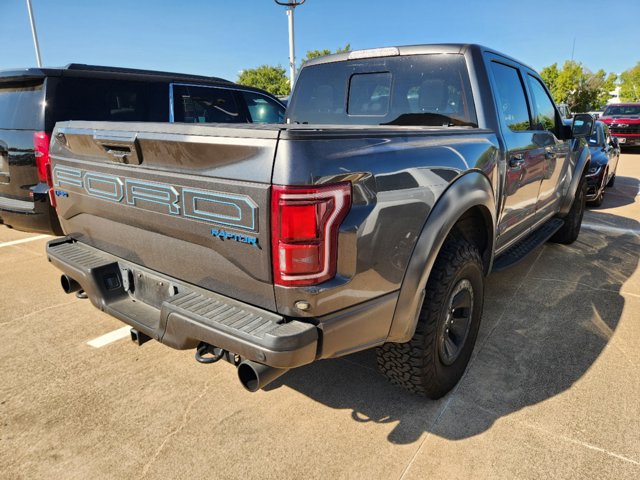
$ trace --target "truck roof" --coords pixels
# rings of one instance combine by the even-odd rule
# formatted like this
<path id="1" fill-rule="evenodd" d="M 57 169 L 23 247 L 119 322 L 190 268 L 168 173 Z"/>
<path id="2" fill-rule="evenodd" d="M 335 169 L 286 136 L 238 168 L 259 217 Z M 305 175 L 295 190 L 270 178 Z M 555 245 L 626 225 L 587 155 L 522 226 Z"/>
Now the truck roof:
<path id="1" fill-rule="evenodd" d="M 431 54 L 445 53 L 452 54 L 463 54 L 470 50 L 477 50 L 481 52 L 490 52 L 513 61 L 533 70 L 532 68 L 520 61 L 510 56 L 495 50 L 478 44 L 456 43 L 449 43 L 445 44 L 427 44 L 400 46 L 396 46 L 358 50 L 327 55 L 315 58 L 305 62 L 304 66 L 308 66 L 320 64 L 351 60 L 363 58 L 371 58 L 396 55 L 408 55 Z"/>

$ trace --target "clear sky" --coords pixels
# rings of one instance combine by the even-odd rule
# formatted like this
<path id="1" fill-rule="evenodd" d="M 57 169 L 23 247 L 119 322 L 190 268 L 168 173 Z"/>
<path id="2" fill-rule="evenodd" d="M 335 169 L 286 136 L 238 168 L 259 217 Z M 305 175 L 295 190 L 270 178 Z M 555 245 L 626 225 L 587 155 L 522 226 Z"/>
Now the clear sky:
<path id="1" fill-rule="evenodd" d="M 513 56 L 539 70 L 555 62 L 561 64 L 572 56 L 593 71 L 603 68 L 608 72 L 620 73 L 640 62 L 640 0 L 307 0 L 295 13 L 297 60 L 311 49 L 336 49 L 350 42 L 352 49 L 425 43 L 448 42 L 481 43 Z M 74 62 L 172 71 L 215 76 L 236 80 L 240 70 L 266 64 L 288 67 L 288 34 L 285 8 L 267 0 L 32 0 L 44 66 L 59 66 Z M 25 0 L 0 0 L 0 69 L 35 66 L 36 62 Z"/>

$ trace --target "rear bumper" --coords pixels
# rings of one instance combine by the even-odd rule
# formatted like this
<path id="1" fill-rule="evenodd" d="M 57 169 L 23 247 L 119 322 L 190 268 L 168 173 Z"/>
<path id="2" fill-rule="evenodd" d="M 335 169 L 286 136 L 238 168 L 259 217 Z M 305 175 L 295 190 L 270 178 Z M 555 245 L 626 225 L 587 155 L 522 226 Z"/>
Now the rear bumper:
<path id="1" fill-rule="evenodd" d="M 302 321 L 285 317 L 191 285 L 124 260 L 92 247 L 66 237 L 50 241 L 47 245 L 47 254 L 49 261 L 80 284 L 96 307 L 164 344 L 177 349 L 195 348 L 202 341 L 259 363 L 278 368 L 293 368 L 310 363 L 317 359 L 341 356 L 378 345 L 386 341 L 399 293 L 392 292 L 320 318 L 312 318 Z"/>
<path id="2" fill-rule="evenodd" d="M 48 187 L 40 194 L 35 187 L 32 189 L 33 199 L 16 199 L 0 195 L 0 223 L 22 231 L 41 233 L 56 235 L 61 235 L 62 231 L 58 219 L 56 212 L 49 204 Z"/>
<path id="3" fill-rule="evenodd" d="M 316 359 L 318 343 L 318 329 L 314 325 L 294 320 L 289 321 L 281 316 L 212 292 L 204 290 L 120 259 L 105 252 L 67 238 L 50 241 L 47 245 L 47 254 L 49 261 L 80 284 L 96 307 L 164 344 L 177 349 L 195 348 L 202 341 L 237 354 L 244 358 L 278 368 L 291 368 L 310 363 Z"/>

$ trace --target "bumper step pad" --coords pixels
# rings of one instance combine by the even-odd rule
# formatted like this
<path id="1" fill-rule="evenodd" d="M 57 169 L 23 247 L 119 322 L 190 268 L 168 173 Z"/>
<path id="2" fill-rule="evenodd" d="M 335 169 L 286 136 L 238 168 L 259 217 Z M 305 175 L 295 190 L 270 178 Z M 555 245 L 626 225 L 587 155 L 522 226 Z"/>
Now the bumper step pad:
<path id="1" fill-rule="evenodd" d="M 279 368 L 288 368 L 310 363 L 317 357 L 318 330 L 314 325 L 294 320 L 290 321 L 279 315 L 191 285 L 131 263 L 92 247 L 67 238 L 50 241 L 47 246 L 48 259 L 66 274 L 78 282 L 87 293 L 93 304 L 149 336 L 175 348 L 182 349 L 195 348 L 199 342 L 205 342 L 252 360 Z M 141 273 L 144 277 L 171 285 L 170 294 L 155 305 L 145 303 L 145 299 L 139 298 L 125 290 L 122 273 L 127 271 Z"/>

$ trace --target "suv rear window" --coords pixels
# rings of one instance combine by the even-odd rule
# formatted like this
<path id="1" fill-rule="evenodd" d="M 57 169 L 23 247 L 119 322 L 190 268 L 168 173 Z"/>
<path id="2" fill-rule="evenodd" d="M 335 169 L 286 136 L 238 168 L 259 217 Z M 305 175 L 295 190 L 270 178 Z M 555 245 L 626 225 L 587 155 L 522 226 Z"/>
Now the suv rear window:
<path id="1" fill-rule="evenodd" d="M 367 125 L 463 126 L 477 127 L 477 119 L 464 57 L 460 55 L 409 55 L 402 56 L 375 58 L 321 64 L 303 68 L 297 81 L 297 85 L 287 111 L 288 123 Z"/>
<path id="2" fill-rule="evenodd" d="M 167 83 L 117 80 L 113 79 L 77 78 L 65 77 L 57 79 L 49 78 L 51 87 L 48 91 L 47 100 L 47 123 L 51 123 L 50 128 L 57 121 L 77 120 L 96 121 L 138 121 L 165 122 L 169 120 L 168 88 Z"/>
<path id="3" fill-rule="evenodd" d="M 0 128 L 5 129 L 28 130 L 40 130 L 43 128 L 42 119 L 44 108 L 44 94 L 43 83 L 32 85 L 0 86 Z"/>

